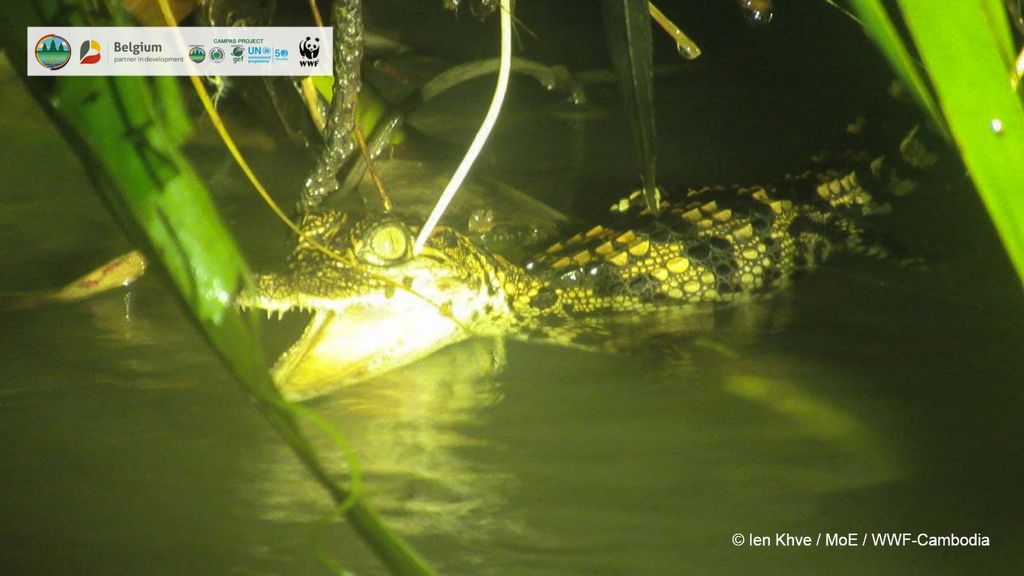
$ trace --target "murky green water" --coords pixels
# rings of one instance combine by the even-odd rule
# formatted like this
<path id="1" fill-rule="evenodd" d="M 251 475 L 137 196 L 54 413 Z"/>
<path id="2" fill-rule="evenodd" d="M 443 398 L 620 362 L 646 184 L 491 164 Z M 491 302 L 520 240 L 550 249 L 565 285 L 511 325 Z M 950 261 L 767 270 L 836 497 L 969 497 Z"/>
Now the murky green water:
<path id="1" fill-rule="evenodd" d="M 453 574 L 1013 574 L 1021 567 L 1022 399 L 1024 305 L 1019 286 L 973 193 L 955 178 L 901 201 L 890 223 L 896 237 L 929 262 L 926 271 L 841 256 L 779 297 L 739 312 L 756 320 L 753 333 L 725 330 L 664 342 L 655 350 L 631 356 L 609 356 L 510 342 L 504 372 L 478 376 L 472 360 L 491 351 L 472 343 L 384 380 L 353 387 L 313 405 L 341 428 L 362 458 L 370 500 L 441 572 Z M 329 504 L 228 377 L 159 277 L 150 274 L 131 289 L 78 304 L 0 315 L 0 563 L 7 574 L 322 574 L 309 534 Z M 665 180 L 684 183 L 755 180 L 796 168 L 863 108 L 863 96 L 885 80 L 863 74 L 879 64 L 872 51 L 841 23 L 824 26 L 829 43 L 794 34 L 826 12 L 813 12 L 759 34 L 725 25 L 703 39 L 707 61 L 659 87 Z M 56 287 L 127 248 L 71 155 L 7 71 L 0 80 L 0 292 Z M 582 140 L 534 127 L 528 106 L 493 147 L 499 170 L 532 161 L 508 179 L 564 191 L 548 200 L 575 214 L 595 213 L 631 184 L 625 128 L 611 118 L 595 119 Z M 287 252 L 286 235 L 273 226 L 220 152 L 208 147 L 197 155 L 230 220 L 259 264 L 274 263 Z M 733 546 L 732 536 L 894 532 L 988 536 L 988 548 Z M 327 550 L 346 567 L 364 575 L 384 571 L 342 525 L 326 533 Z M 280 150 L 253 153 L 277 190 L 296 186 L 303 176 L 303 156 Z M 536 50 L 583 67 L 593 55 L 561 37 Z M 268 323 L 265 337 L 271 347 L 284 345 L 288 331 Z M 614 111 L 614 91 L 595 87 L 596 106 Z M 541 98 L 520 86 L 523 101 Z M 808 59 L 809 44 L 823 53 Z"/>

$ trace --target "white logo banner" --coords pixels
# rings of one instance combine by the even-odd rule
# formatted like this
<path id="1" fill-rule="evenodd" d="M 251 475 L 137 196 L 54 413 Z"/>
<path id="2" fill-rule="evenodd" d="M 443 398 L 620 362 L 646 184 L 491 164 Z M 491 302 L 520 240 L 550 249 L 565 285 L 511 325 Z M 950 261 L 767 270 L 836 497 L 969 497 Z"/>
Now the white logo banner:
<path id="1" fill-rule="evenodd" d="M 333 37 L 331 28 L 302 27 L 29 27 L 27 31 L 28 53 L 28 76 L 331 76 L 333 67 L 332 56 Z"/>

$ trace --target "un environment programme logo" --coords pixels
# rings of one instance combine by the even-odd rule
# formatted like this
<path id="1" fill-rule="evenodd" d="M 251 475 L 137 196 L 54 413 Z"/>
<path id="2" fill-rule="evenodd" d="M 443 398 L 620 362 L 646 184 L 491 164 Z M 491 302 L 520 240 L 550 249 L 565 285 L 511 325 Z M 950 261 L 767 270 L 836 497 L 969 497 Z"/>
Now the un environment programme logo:
<path id="1" fill-rule="evenodd" d="M 80 64 L 95 64 L 99 62 L 101 58 L 101 48 L 99 42 L 92 40 L 87 40 L 82 43 L 80 50 Z"/>
<path id="2" fill-rule="evenodd" d="M 319 63 L 318 57 L 320 50 L 320 39 L 307 36 L 304 40 L 300 41 L 299 45 L 300 61 L 300 66 L 305 67 L 316 67 Z"/>
<path id="3" fill-rule="evenodd" d="M 272 48 L 264 46 L 249 46 L 247 50 L 248 60 L 249 64 L 270 64 L 272 57 Z"/>
<path id="4" fill-rule="evenodd" d="M 191 61 L 198 64 L 204 61 L 206 56 L 206 50 L 201 46 L 196 45 L 191 47 L 188 55 Z"/>
<path id="5" fill-rule="evenodd" d="M 49 70 L 58 70 L 67 65 L 71 57 L 71 47 L 68 41 L 62 37 L 54 34 L 48 34 L 40 39 L 37 43 L 35 49 L 35 57 L 38 63 Z"/>
<path id="6" fill-rule="evenodd" d="M 215 63 L 219 63 L 225 60 L 225 52 L 221 47 L 217 46 L 210 49 L 209 54 L 210 61 Z"/>

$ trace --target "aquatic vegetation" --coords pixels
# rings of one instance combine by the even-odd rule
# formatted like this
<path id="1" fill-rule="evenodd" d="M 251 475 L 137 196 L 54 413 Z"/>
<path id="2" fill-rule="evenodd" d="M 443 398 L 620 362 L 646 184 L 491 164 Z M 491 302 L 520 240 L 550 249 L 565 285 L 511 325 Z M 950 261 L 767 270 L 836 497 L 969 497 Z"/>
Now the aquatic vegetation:
<path id="1" fill-rule="evenodd" d="M 940 127 L 951 135 L 1002 239 L 1004 246 L 1020 277 L 1024 280 L 1024 194 L 1024 175 L 1019 168 L 1020 159 L 1024 157 L 1024 113 L 1012 33 L 1006 7 L 1001 0 L 944 3 L 940 10 L 929 0 L 900 0 L 896 2 L 911 39 L 905 39 L 897 33 L 894 20 L 880 0 L 851 0 L 851 4 L 870 35 L 918 100 Z M 915 47 L 934 92 L 925 83 L 911 54 Z"/>
<path id="2" fill-rule="evenodd" d="M 639 162 L 644 201 L 651 211 L 658 211 L 658 196 L 656 178 L 656 143 L 653 84 L 653 52 L 648 2 L 644 0 L 602 0 L 601 5 L 605 23 L 606 36 L 624 105 L 624 109 L 633 137 Z"/>
<path id="3" fill-rule="evenodd" d="M 181 114 L 180 94 L 174 81 L 153 82 L 141 77 L 68 77 L 53 81 L 26 78 L 24 32 L 35 16 L 14 6 L 4 6 L 0 39 L 37 101 L 74 146 L 93 179 L 93 183 L 124 230 L 166 272 L 208 340 L 256 403 L 269 422 L 333 499 L 349 521 L 388 565 L 401 574 L 430 574 L 431 570 L 417 554 L 385 527 L 356 491 L 342 485 L 326 468 L 297 421 L 303 414 L 283 401 L 268 372 L 264 357 L 245 320 L 234 304 L 234 297 L 249 280 L 251 274 L 233 239 L 217 213 L 208 191 L 178 147 L 189 126 Z M 70 25 L 105 25 L 111 21 L 101 13 L 80 11 L 48 0 L 39 0 L 35 5 L 48 22 Z M 125 135 L 119 138 L 102 137 L 110 133 Z M 170 11 L 164 2 L 165 16 Z"/>

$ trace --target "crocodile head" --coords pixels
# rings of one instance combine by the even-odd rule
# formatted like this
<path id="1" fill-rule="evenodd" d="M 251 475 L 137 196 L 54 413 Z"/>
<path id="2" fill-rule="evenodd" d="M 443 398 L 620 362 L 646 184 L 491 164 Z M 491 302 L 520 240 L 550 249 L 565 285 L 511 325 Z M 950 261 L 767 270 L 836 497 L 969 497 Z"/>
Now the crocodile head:
<path id="1" fill-rule="evenodd" d="M 284 273 L 257 276 L 255 292 L 240 295 L 240 306 L 265 310 L 271 316 L 293 311 L 312 312 L 312 318 L 301 337 L 275 362 L 274 379 L 288 398 L 306 398 L 343 384 L 360 382 L 423 357 L 447 345 L 477 334 L 499 334 L 510 317 L 505 281 L 512 268 L 505 260 L 473 245 L 466 237 L 444 226 L 435 230 L 418 256 L 411 255 L 415 230 L 400 219 L 386 215 L 351 222 L 342 211 L 307 215 L 300 226 L 303 233 Z"/>

